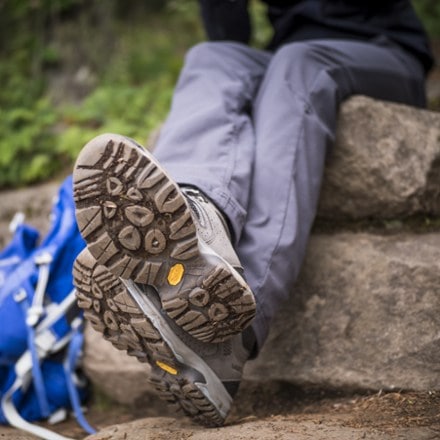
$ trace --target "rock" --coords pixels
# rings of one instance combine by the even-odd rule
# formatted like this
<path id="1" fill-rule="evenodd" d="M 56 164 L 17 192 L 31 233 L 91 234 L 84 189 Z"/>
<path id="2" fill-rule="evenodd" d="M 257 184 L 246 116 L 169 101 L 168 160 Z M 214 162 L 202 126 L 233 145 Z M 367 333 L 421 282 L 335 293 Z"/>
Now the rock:
<path id="1" fill-rule="evenodd" d="M 52 182 L 18 190 L 1 191 L 0 228 L 0 247 L 6 245 L 12 236 L 9 230 L 9 224 L 16 213 L 20 211 L 26 215 L 25 221 L 34 226 L 43 234 L 48 230 L 50 223 L 50 214 L 54 198 L 56 196 L 58 188 L 60 184 Z"/>
<path id="2" fill-rule="evenodd" d="M 369 217 L 390 218 L 418 213 L 440 214 L 440 114 L 393 103 L 388 103 L 361 96 L 354 96 L 342 105 L 339 117 L 336 141 L 326 167 L 319 207 L 319 216 L 324 218 L 339 219 L 357 219 Z"/>
<path id="3" fill-rule="evenodd" d="M 243 440 L 252 439 L 307 440 L 311 439 L 318 440 L 348 440 L 365 438 L 371 440 L 389 440 L 398 438 L 404 440 L 424 440 L 432 439 L 438 431 L 428 428 L 394 428 L 391 432 L 377 429 L 367 428 L 350 427 L 334 420 L 300 420 L 294 416 L 276 416 L 266 420 L 251 420 L 215 429 L 205 429 L 167 418 L 147 418 L 128 423 L 108 427 L 94 435 L 88 436 L 85 440 L 123 440 L 128 439 L 132 440 L 181 439 L 204 440 L 208 438 L 212 440 Z"/>
<path id="4" fill-rule="evenodd" d="M 295 385 L 350 390 L 387 390 L 398 389 L 423 390 L 440 389 L 438 370 L 440 363 L 440 301 L 438 295 L 438 275 L 440 271 L 440 234 L 382 236 L 365 234 L 343 233 L 332 235 L 317 235 L 312 237 L 306 259 L 299 280 L 290 298 L 274 321 L 269 338 L 258 359 L 246 365 L 244 378 L 251 381 L 286 381 Z M 137 368 L 128 361 L 128 357 L 108 344 L 101 344 L 91 339 L 87 333 L 86 369 L 93 381 L 101 386 L 107 384 L 106 389 L 111 396 L 121 402 L 134 404 L 136 400 L 149 399 L 151 391 L 147 386 L 141 390 L 143 365 Z"/>
<path id="5" fill-rule="evenodd" d="M 402 389 L 423 390 L 440 389 L 439 367 L 440 363 L 440 302 L 439 295 L 440 251 L 440 234 L 380 236 L 364 234 L 342 233 L 334 235 L 319 235 L 312 237 L 305 262 L 296 287 L 273 324 L 269 338 L 258 359 L 247 365 L 245 377 L 252 380 L 283 380 L 302 386 L 312 385 L 324 388 L 364 389 Z"/>
<path id="6" fill-rule="evenodd" d="M 93 384 L 99 389 L 114 400 L 120 403 L 128 405 L 148 405 L 154 393 L 153 388 L 147 381 L 150 370 L 150 365 L 138 362 L 136 358 L 128 356 L 125 352 L 120 351 L 113 347 L 111 343 L 103 339 L 102 334 L 97 332 L 90 326 L 86 326 L 85 337 L 85 348 L 84 371 Z"/>
<path id="7" fill-rule="evenodd" d="M 354 96 L 342 105 L 339 117 L 336 141 L 327 163 L 322 189 L 318 214 L 321 218 L 338 219 L 356 219 L 369 217 L 390 218 L 418 213 L 424 213 L 440 215 L 440 113 L 426 111 L 403 105 L 380 101 L 361 96 Z M 53 198 L 56 193 L 59 183 L 49 183 L 29 188 L 1 192 L 2 208 L 0 218 L 0 237 L 7 236 L 7 225 L 16 211 L 25 209 L 29 218 L 36 219 L 38 228 L 44 228 Z M 157 131 L 146 142 L 152 148 L 157 138 Z"/>

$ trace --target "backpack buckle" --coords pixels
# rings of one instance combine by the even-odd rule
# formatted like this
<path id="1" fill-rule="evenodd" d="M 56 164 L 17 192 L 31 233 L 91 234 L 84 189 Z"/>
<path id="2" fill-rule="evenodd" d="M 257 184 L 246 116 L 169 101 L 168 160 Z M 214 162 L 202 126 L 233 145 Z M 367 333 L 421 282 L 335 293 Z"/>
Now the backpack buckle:
<path id="1" fill-rule="evenodd" d="M 36 288 L 31 307 L 28 310 L 26 321 L 28 325 L 33 327 L 37 324 L 41 317 L 44 313 L 44 309 L 43 305 L 44 301 L 44 297 L 49 277 L 49 266 L 53 259 L 52 255 L 48 252 L 43 252 L 35 257 L 35 263 L 38 267 L 38 279 Z"/>

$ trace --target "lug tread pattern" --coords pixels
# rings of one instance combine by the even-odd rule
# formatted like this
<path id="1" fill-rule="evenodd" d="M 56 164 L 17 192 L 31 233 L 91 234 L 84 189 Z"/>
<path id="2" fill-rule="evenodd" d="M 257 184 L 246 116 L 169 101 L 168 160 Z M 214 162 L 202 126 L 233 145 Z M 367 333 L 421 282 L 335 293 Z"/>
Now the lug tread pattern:
<path id="1" fill-rule="evenodd" d="M 207 426 L 221 426 L 224 422 L 213 403 L 209 401 L 191 380 L 191 375 L 186 376 L 182 367 L 176 359 L 172 351 L 152 322 L 145 316 L 131 297 L 122 282 L 106 268 L 98 263 L 86 248 L 76 259 L 73 270 L 74 284 L 77 290 L 78 305 L 84 309 L 84 315 L 95 330 L 99 332 L 118 349 L 126 351 L 128 355 L 134 356 L 141 362 L 151 364 L 152 372 L 149 380 L 154 387 L 159 397 L 170 405 L 177 411 L 182 412 L 197 423 Z M 156 361 L 163 362 L 177 370 L 183 370 L 183 374 L 174 375 L 165 372 L 157 366 Z"/>
<path id="2" fill-rule="evenodd" d="M 184 261 L 193 258 L 198 254 L 196 233 L 194 225 L 190 220 L 190 211 L 178 187 L 155 162 L 152 157 L 148 157 L 140 147 L 132 145 L 130 141 L 122 138 L 118 141 L 109 139 L 106 144 L 91 146 L 96 152 L 87 151 L 84 157 L 79 156 L 74 173 L 74 197 L 79 228 L 91 252 L 100 264 L 104 264 L 116 273 L 119 267 L 119 276 L 132 279 L 136 282 L 154 285 L 158 280 L 154 277 L 159 275 L 157 265 L 162 266 L 164 275 L 168 265 L 163 264 L 172 254 Z M 142 262 L 146 260 L 155 267 L 149 276 L 145 276 L 147 268 Z M 90 163 L 90 154 L 94 155 L 94 160 Z"/>
<path id="3" fill-rule="evenodd" d="M 154 387 L 160 398 L 168 403 L 177 413 L 182 412 L 188 416 L 196 423 L 209 427 L 218 427 L 224 425 L 224 419 L 219 413 L 215 407 L 194 384 L 190 380 L 176 376 L 170 376 L 160 370 L 154 370 L 149 381 Z"/>
<path id="4" fill-rule="evenodd" d="M 247 286 L 243 286 L 228 269 L 222 266 L 211 267 L 211 273 L 206 267 L 202 272 L 198 281 L 191 290 L 185 290 L 175 297 L 162 300 L 162 305 L 167 314 L 184 330 L 203 342 L 222 342 L 245 328 L 253 318 L 255 313 L 255 301 L 252 293 L 248 290 Z"/>
<path id="5" fill-rule="evenodd" d="M 87 249 L 79 255 L 74 264 L 73 271 L 73 278 L 77 293 L 78 305 L 84 309 L 85 315 L 94 329 L 103 334 L 104 338 L 110 340 L 119 350 L 136 350 L 140 353 L 147 353 L 151 364 L 158 360 L 171 365 L 177 364 L 171 349 L 165 343 L 160 334 L 131 297 L 122 283 L 115 275 L 95 260 Z M 156 353 L 160 353 L 159 358 Z"/>
<path id="6" fill-rule="evenodd" d="M 255 300 L 247 285 L 232 272 L 220 258 L 206 259 L 199 249 L 196 228 L 188 203 L 177 185 L 166 173 L 153 157 L 128 139 L 114 135 L 89 143 L 78 158 L 74 173 L 74 193 L 78 225 L 91 253 L 99 263 L 106 266 L 115 276 L 152 286 L 158 291 L 163 310 L 184 330 L 200 341 L 216 343 L 224 341 L 243 330 L 255 315 Z M 166 278 L 175 263 L 181 263 L 186 269 L 180 284 L 172 287 Z"/>

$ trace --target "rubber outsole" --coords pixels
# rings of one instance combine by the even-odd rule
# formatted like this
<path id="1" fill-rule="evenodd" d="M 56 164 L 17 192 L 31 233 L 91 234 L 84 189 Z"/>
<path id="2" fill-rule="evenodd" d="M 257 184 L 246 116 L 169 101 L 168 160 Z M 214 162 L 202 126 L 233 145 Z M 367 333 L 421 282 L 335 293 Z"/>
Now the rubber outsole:
<path id="1" fill-rule="evenodd" d="M 210 427 L 222 426 L 225 418 L 197 386 L 195 382 L 203 382 L 203 377 L 195 370 L 180 362 L 151 320 L 147 317 L 132 298 L 123 283 L 105 267 L 99 264 L 86 248 L 75 261 L 73 271 L 74 282 L 77 292 L 77 303 L 84 311 L 85 316 L 95 330 L 99 332 L 119 350 L 126 350 L 129 355 L 134 356 L 141 362 L 148 362 L 151 366 L 151 374 L 148 379 L 157 392 L 159 397 L 170 405 L 175 411 L 182 412 L 197 423 Z"/>
<path id="2" fill-rule="evenodd" d="M 93 256 L 117 277 L 152 286 L 158 291 L 162 308 L 177 325 L 198 340 L 215 343 L 225 341 L 248 326 L 255 314 L 255 302 L 252 292 L 239 274 L 223 259 L 212 252 L 206 252 L 199 241 L 190 208 L 182 192 L 152 155 L 127 138 L 117 135 L 101 135 L 87 144 L 79 155 L 73 175 L 77 219 L 80 230 Z"/>

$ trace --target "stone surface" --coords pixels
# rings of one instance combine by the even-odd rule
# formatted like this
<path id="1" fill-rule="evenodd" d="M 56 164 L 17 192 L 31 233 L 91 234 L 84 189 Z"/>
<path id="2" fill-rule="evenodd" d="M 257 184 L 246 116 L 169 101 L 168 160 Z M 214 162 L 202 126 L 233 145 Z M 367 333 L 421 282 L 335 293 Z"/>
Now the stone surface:
<path id="1" fill-rule="evenodd" d="M 193 426 L 184 426 L 182 422 L 166 418 L 147 418 L 120 425 L 111 426 L 102 430 L 98 434 L 87 437 L 86 440 L 148 440 L 169 439 L 216 440 L 232 439 L 237 440 L 259 439 L 296 440 L 351 440 L 355 439 L 384 440 L 398 439 L 405 440 L 429 440 L 434 439 L 438 432 L 430 428 L 400 428 L 394 429 L 390 432 L 370 428 L 359 428 L 344 426 L 341 422 L 326 418 L 306 420 L 298 420 L 293 416 L 279 416 L 264 420 L 252 420 L 216 429 L 205 429 Z"/>
<path id="2" fill-rule="evenodd" d="M 355 96 L 342 105 L 339 117 L 336 143 L 328 159 L 323 183 L 319 209 L 319 217 L 336 219 L 351 218 L 356 219 L 370 217 L 389 218 L 420 213 L 440 214 L 440 113 L 425 111 L 402 105 L 387 103 L 360 96 Z"/>
<path id="3" fill-rule="evenodd" d="M 50 214 L 54 198 L 56 195 L 60 183 L 51 182 L 23 189 L 3 191 L 0 194 L 0 247 L 2 247 L 10 240 L 9 223 L 17 212 L 23 212 L 26 217 L 25 221 L 31 224 L 44 234 L 47 230 L 50 224 Z"/>
<path id="4" fill-rule="evenodd" d="M 406 389 L 421 390 L 440 389 L 440 308 L 439 285 L 440 261 L 440 234 L 378 236 L 364 234 L 343 233 L 334 235 L 320 235 L 312 237 L 305 263 L 296 287 L 275 321 L 269 338 L 259 358 L 252 363 L 248 363 L 245 376 L 249 379 L 258 380 L 271 379 L 284 380 L 301 385 L 350 389 Z"/>
<path id="5" fill-rule="evenodd" d="M 440 299 L 438 292 L 440 265 L 440 234 L 404 235 L 385 236 L 349 233 L 312 236 L 304 266 L 297 284 L 290 298 L 274 321 L 270 336 L 258 360 L 247 363 L 244 378 L 251 381 L 287 381 L 296 385 L 357 390 L 405 389 L 418 390 L 440 389 Z M 133 360 L 107 343 L 101 344 L 90 337 L 96 335 L 89 332 L 87 336 L 86 369 L 92 380 L 120 402 L 129 403 L 151 398 L 149 387 L 142 382 L 145 365 L 132 365 Z"/>
<path id="6" fill-rule="evenodd" d="M 125 352 L 120 351 L 113 347 L 111 343 L 103 339 L 102 334 L 95 331 L 91 326 L 87 326 L 85 333 L 85 353 L 84 370 L 87 376 L 92 382 L 96 386 L 107 395 L 112 397 L 116 401 L 123 404 L 132 405 L 148 405 L 154 392 L 152 387 L 147 380 L 150 369 L 149 365 L 138 362 L 136 358 L 128 356 Z"/>

